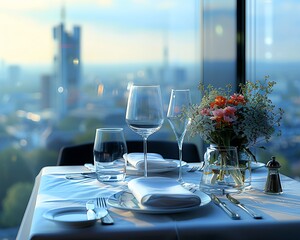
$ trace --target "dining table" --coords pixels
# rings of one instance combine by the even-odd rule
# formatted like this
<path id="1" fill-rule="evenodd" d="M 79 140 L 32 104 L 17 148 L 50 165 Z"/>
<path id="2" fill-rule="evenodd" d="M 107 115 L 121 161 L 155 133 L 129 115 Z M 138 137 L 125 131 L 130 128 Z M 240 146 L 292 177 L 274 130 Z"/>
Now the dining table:
<path id="1" fill-rule="evenodd" d="M 70 179 L 66 177 L 74 174 L 91 172 L 84 166 L 49 166 L 42 168 L 37 177 L 24 215 L 16 238 L 22 240 L 29 239 L 37 239 L 41 240 L 52 239 L 128 239 L 133 240 L 160 239 L 173 240 L 178 239 L 231 240 L 288 239 L 299 239 L 300 233 L 300 182 L 282 174 L 280 176 L 283 194 L 265 194 L 264 189 L 268 174 L 267 167 L 252 168 L 252 176 L 251 187 L 241 192 L 230 194 L 246 206 L 263 217 L 259 219 L 255 219 L 242 209 L 228 200 L 225 195 L 219 194 L 218 198 L 234 211 L 239 214 L 240 218 L 236 220 L 231 218 L 217 205 L 212 201 L 209 194 L 202 193 L 198 188 L 202 171 L 188 171 L 194 166 L 201 166 L 201 163 L 187 163 L 182 169 L 184 182 L 191 186 L 194 191 L 198 191 L 206 196 L 204 202 L 198 206 L 184 211 L 173 211 L 150 212 L 122 206 L 118 207 L 108 204 L 108 211 L 115 223 L 111 225 L 102 225 L 100 219 L 89 225 L 73 225 L 54 221 L 46 217 L 46 213 L 54 209 L 77 207 L 85 208 L 87 201 L 100 197 L 109 198 L 119 193 L 128 191 L 128 181 L 142 176 L 139 172 L 128 173 L 124 182 L 100 182 L 94 178 Z M 162 171 L 150 173 L 148 177 L 159 176 L 178 179 L 178 169 L 171 171 Z"/>

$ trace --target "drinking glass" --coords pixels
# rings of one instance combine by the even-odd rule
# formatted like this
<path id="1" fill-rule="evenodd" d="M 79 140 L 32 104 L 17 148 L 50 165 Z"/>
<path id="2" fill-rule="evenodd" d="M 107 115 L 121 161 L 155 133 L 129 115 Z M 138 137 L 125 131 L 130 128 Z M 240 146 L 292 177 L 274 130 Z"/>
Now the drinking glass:
<path id="1" fill-rule="evenodd" d="M 144 177 L 147 177 L 147 140 L 149 136 L 160 129 L 162 125 L 164 120 L 160 86 L 138 86 L 132 85 L 130 91 L 127 105 L 126 116 L 126 121 L 128 125 L 133 131 L 142 136 L 143 140 L 144 162 Z"/>
<path id="2" fill-rule="evenodd" d="M 101 182 L 107 182 L 124 181 L 126 174 L 126 161 L 127 147 L 125 139 L 122 128 L 101 128 L 97 129 L 96 128 L 96 132 L 93 152 L 94 156 L 94 162 L 96 170 L 97 179 Z"/>
<path id="3" fill-rule="evenodd" d="M 184 138 L 187 128 L 187 127 L 191 120 L 190 119 L 187 113 L 187 111 L 191 104 L 190 90 L 176 90 L 172 89 L 170 99 L 167 115 L 168 120 L 175 134 L 178 143 L 179 153 L 179 158 L 180 162 L 179 173 L 178 181 L 183 184 L 182 173 L 182 147 Z"/>

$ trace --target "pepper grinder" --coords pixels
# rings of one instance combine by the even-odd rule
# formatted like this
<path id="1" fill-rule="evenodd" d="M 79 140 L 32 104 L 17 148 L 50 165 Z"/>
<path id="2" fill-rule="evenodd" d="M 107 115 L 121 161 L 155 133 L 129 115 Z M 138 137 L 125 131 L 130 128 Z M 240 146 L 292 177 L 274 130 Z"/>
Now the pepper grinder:
<path id="1" fill-rule="evenodd" d="M 268 173 L 267 180 L 265 186 L 264 192 L 267 194 L 280 194 L 283 192 L 282 190 L 279 173 L 279 169 L 281 166 L 274 156 L 273 156 L 271 160 L 267 163 L 266 167 L 268 168 Z"/>

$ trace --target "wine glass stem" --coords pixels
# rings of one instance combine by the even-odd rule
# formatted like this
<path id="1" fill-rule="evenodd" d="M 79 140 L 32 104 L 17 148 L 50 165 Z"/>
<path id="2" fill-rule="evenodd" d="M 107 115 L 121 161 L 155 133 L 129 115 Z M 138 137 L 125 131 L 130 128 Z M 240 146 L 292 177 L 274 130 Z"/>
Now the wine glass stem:
<path id="1" fill-rule="evenodd" d="M 144 159 L 144 177 L 147 177 L 147 171 L 148 173 L 147 169 L 148 165 L 147 167 L 147 137 L 143 137 L 143 143 Z"/>
<path id="2" fill-rule="evenodd" d="M 179 161 L 180 159 L 179 164 L 179 173 L 178 182 L 181 183 L 183 182 L 182 175 L 182 142 L 180 143 L 179 141 L 178 145 L 179 149 Z"/>

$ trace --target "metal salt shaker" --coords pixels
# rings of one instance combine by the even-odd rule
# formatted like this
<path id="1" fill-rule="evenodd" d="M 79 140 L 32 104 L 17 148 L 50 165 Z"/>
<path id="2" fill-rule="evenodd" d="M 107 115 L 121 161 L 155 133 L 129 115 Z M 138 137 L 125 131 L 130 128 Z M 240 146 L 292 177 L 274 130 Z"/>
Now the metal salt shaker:
<path id="1" fill-rule="evenodd" d="M 282 190 L 279 173 L 279 169 L 281 166 L 279 162 L 275 160 L 277 159 L 273 156 L 271 160 L 267 163 L 266 167 L 268 168 L 268 173 L 267 180 L 265 186 L 264 192 L 267 194 L 280 194 L 283 192 Z"/>

